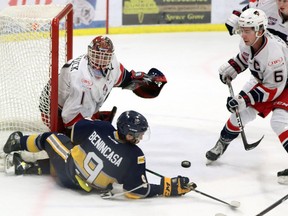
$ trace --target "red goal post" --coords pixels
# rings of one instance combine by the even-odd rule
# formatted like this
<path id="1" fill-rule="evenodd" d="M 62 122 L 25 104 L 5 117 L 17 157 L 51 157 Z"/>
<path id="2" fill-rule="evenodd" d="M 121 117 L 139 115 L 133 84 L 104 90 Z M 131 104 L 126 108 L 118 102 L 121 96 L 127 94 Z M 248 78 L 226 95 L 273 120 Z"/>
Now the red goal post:
<path id="1" fill-rule="evenodd" d="M 52 79 L 51 100 L 50 104 L 51 103 L 50 130 L 53 131 L 57 131 L 58 123 L 58 75 L 59 71 L 63 64 L 59 66 L 59 39 L 58 41 L 59 35 L 59 21 L 66 17 L 66 27 L 67 25 L 66 32 L 67 36 L 66 37 L 66 57 L 65 62 L 66 62 L 70 59 L 72 59 L 73 35 L 73 12 L 72 8 L 73 8 L 72 4 L 68 4 L 52 21 L 51 23 L 52 27 L 51 37 L 52 41 L 52 47 L 51 54 L 52 58 L 51 61 Z"/>
<path id="2" fill-rule="evenodd" d="M 7 131 L 16 130 L 36 132 L 53 131 L 57 131 L 58 119 L 58 76 L 60 68 L 72 57 L 73 33 L 73 7 L 70 3 L 66 5 L 25 5 L 8 7 L 0 11 L 0 98 L 0 131 Z"/>

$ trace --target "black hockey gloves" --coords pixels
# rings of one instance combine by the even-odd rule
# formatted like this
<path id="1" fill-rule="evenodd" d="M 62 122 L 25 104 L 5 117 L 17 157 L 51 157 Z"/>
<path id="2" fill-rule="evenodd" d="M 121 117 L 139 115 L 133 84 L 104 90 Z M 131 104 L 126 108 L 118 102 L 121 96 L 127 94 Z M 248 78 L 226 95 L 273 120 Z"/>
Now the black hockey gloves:
<path id="1" fill-rule="evenodd" d="M 191 182 L 189 184 L 189 178 L 187 177 L 178 176 L 173 178 L 163 177 L 161 180 L 161 181 L 160 185 L 163 191 L 162 192 L 163 196 L 169 197 L 170 196 L 180 196 L 185 194 L 196 188 L 197 186 L 195 183 Z"/>
<path id="2" fill-rule="evenodd" d="M 236 110 L 237 107 L 239 112 L 240 112 L 244 110 L 247 107 L 251 105 L 251 102 L 249 96 L 243 91 L 241 91 L 238 96 L 232 97 L 228 97 L 227 100 L 226 106 L 229 112 L 234 113 Z"/>

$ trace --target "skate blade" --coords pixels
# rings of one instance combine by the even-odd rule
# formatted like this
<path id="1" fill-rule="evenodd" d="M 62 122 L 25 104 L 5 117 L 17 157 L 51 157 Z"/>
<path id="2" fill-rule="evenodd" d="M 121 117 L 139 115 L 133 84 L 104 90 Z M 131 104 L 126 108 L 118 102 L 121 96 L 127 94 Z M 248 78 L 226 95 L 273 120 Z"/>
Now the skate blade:
<path id="1" fill-rule="evenodd" d="M 6 154 L 4 152 L 0 152 L 0 172 L 4 172 L 5 171 L 4 164 Z"/>
<path id="2" fill-rule="evenodd" d="M 15 167 L 13 163 L 13 154 L 7 154 L 4 159 L 4 171 L 6 174 L 11 175 L 15 174 Z"/>
<path id="3" fill-rule="evenodd" d="M 279 176 L 278 179 L 278 183 L 281 184 L 288 185 L 288 176 Z"/>
<path id="4" fill-rule="evenodd" d="M 212 164 L 214 161 L 215 163 L 215 161 L 207 159 L 206 164 L 206 166 L 208 166 Z"/>

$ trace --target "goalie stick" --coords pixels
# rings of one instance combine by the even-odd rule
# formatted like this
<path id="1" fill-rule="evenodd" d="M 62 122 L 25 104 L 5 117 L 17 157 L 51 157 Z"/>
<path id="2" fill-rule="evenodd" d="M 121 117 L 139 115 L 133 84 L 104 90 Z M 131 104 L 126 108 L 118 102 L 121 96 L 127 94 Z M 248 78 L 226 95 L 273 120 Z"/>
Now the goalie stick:
<path id="1" fill-rule="evenodd" d="M 109 121 L 111 124 L 113 120 L 117 111 L 117 107 L 116 106 L 112 106 L 114 107 L 112 108 L 110 117 L 108 121 Z"/>
<path id="2" fill-rule="evenodd" d="M 244 129 L 241 118 L 238 108 L 236 106 L 236 110 L 235 113 L 238 125 L 239 126 L 242 139 L 244 146 L 244 147 L 246 151 L 254 149 L 255 147 L 259 145 L 259 144 L 262 140 L 264 138 L 264 134 L 261 139 L 253 143 L 249 144 L 247 140 L 246 135 L 244 131 Z M 230 78 L 229 80 L 228 78 L 227 81 L 226 80 L 228 86 L 231 97 L 234 97 L 234 93 Z"/>
<path id="3" fill-rule="evenodd" d="M 217 198 L 207 194 L 198 190 L 194 189 L 193 191 L 195 191 L 195 192 L 210 198 L 222 203 L 223 203 L 233 208 L 238 208 L 240 206 L 240 202 L 236 201 L 232 201 L 229 203 Z M 164 176 L 151 170 L 146 168 L 146 171 L 159 177 L 163 178 Z"/>
<path id="4" fill-rule="evenodd" d="M 277 206 L 281 204 L 283 202 L 288 199 L 288 193 L 287 195 L 283 197 L 268 207 L 261 212 L 256 215 L 257 216 L 262 216 L 266 214 L 268 212 L 273 209 Z"/>

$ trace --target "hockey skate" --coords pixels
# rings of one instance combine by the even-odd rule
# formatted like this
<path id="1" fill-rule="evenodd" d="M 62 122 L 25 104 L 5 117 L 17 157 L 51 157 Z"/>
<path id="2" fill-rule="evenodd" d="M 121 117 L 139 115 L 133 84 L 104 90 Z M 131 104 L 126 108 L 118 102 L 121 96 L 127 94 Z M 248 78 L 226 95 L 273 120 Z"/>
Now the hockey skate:
<path id="1" fill-rule="evenodd" d="M 6 143 L 3 148 L 3 150 L 6 154 L 10 153 L 14 151 L 18 151 L 21 150 L 20 139 L 20 138 L 24 136 L 23 135 L 20 131 L 15 131 L 17 132 L 13 132 L 9 137 Z"/>
<path id="2" fill-rule="evenodd" d="M 0 152 L 0 172 L 4 172 L 4 162 L 6 154 L 4 152 Z"/>
<path id="3" fill-rule="evenodd" d="M 36 163 L 26 162 L 22 159 L 20 154 L 18 153 L 15 153 L 11 154 L 7 154 L 4 161 L 4 169 L 5 173 L 10 175 L 14 174 L 17 175 L 28 174 L 32 174 L 41 175 L 41 170 L 37 165 Z"/>
<path id="4" fill-rule="evenodd" d="M 217 160 L 226 150 L 229 144 L 229 142 L 224 142 L 220 137 L 219 139 L 216 143 L 216 144 L 211 150 L 207 151 L 206 156 L 207 160 L 206 165 L 208 165 Z"/>
<path id="5" fill-rule="evenodd" d="M 280 171 L 277 173 L 278 180 L 278 183 L 283 184 L 284 184 L 288 185 L 288 169 L 284 169 L 286 170 Z"/>

